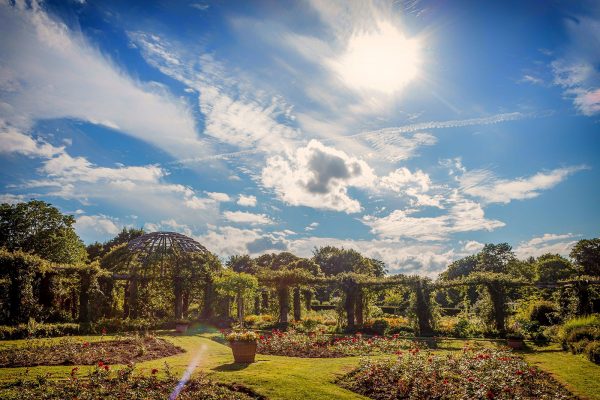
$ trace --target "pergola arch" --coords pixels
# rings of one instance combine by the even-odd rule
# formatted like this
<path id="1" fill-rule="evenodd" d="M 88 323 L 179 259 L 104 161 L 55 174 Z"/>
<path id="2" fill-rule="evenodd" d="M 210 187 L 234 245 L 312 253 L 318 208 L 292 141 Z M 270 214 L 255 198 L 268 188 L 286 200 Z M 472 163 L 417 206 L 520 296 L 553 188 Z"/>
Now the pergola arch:
<path id="1" fill-rule="evenodd" d="M 209 272 L 202 262 L 203 257 L 213 255 L 208 249 L 194 239 L 177 232 L 159 231 L 145 234 L 131 240 L 125 247 L 124 273 L 114 273 L 112 278 L 126 281 L 126 302 L 124 306 L 125 316 L 134 318 L 139 316 L 139 289 L 151 281 L 157 281 L 167 279 L 171 281 L 174 298 L 174 315 L 177 319 L 182 318 L 185 308 L 184 296 L 185 286 L 196 282 L 201 279 L 207 282 L 209 278 Z"/>

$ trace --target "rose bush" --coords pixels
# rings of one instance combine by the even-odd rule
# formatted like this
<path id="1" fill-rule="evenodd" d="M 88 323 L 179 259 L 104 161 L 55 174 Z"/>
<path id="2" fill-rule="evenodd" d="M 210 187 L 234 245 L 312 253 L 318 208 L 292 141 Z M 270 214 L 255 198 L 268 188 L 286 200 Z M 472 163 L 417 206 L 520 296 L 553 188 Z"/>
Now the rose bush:
<path id="1" fill-rule="evenodd" d="M 8 400 L 24 400 L 37 399 L 58 400 L 71 399 L 86 400 L 113 399 L 148 400 L 174 398 L 180 400 L 203 399 L 212 400 L 265 399 L 243 386 L 217 383 L 212 381 L 202 374 L 196 375 L 188 381 L 179 386 L 179 378 L 171 374 L 167 366 L 162 372 L 165 376 L 161 378 L 157 376 L 160 371 L 156 368 L 149 377 L 134 374 L 134 367 L 130 366 L 113 370 L 109 365 L 99 362 L 96 367 L 85 376 L 79 376 L 78 367 L 72 369 L 69 379 L 63 380 L 51 380 L 49 375 L 23 378 L 13 382 L 5 382 L 0 384 L 0 398 Z"/>
<path id="2" fill-rule="evenodd" d="M 392 354 L 400 350 L 409 348 L 413 343 L 396 335 L 385 337 L 379 336 L 367 337 L 361 334 L 357 334 L 353 336 L 333 337 L 325 334 L 323 330 L 305 334 L 292 330 L 285 332 L 275 330 L 269 335 L 264 335 L 259 337 L 257 352 L 261 354 L 281 355 L 291 357 L 322 358 L 353 356 L 373 354 Z"/>
<path id="3" fill-rule="evenodd" d="M 377 400 L 406 399 L 562 399 L 571 399 L 575 398 L 547 374 L 530 366 L 521 358 L 508 351 L 485 349 L 467 348 L 460 352 L 449 354 L 435 354 L 417 349 L 399 353 L 397 357 L 383 360 L 362 359 L 358 368 L 341 378 L 337 383 L 350 390 Z"/>

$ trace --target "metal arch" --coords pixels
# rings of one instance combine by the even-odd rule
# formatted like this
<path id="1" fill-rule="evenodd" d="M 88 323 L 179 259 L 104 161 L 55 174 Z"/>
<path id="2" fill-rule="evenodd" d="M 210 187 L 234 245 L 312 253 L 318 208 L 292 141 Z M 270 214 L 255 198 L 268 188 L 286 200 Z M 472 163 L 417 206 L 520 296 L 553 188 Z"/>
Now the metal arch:
<path id="1" fill-rule="evenodd" d="M 172 232 L 154 232 L 142 235 L 130 241 L 127 245 L 127 250 L 133 255 L 137 254 L 142 268 L 142 276 L 147 272 L 145 267 L 150 260 L 154 259 L 160 261 L 160 275 L 164 276 L 166 272 L 165 258 L 171 258 L 177 265 L 181 261 L 188 258 L 190 254 L 195 253 L 206 254 L 210 252 L 202 245 L 193 239 L 180 233 Z"/>

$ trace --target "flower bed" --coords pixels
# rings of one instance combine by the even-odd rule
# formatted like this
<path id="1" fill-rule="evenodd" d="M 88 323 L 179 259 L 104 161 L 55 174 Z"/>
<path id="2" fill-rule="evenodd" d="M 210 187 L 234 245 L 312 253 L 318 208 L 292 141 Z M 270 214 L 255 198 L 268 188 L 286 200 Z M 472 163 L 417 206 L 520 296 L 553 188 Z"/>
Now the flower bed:
<path id="1" fill-rule="evenodd" d="M 167 341 L 151 336 L 132 336 L 114 340 L 87 342 L 70 338 L 64 338 L 57 342 L 48 342 L 35 339 L 28 340 L 25 346 L 7 348 L 0 351 L 0 367 L 16 367 L 46 365 L 92 365 L 101 362 L 109 364 L 124 364 L 145 361 L 169 356 L 181 353 L 184 351 Z"/>
<path id="2" fill-rule="evenodd" d="M 407 399 L 555 399 L 575 399 L 571 394 L 547 374 L 530 366 L 521 358 L 508 351 L 467 349 L 452 354 L 438 355 L 416 349 L 412 349 L 394 358 L 379 360 L 363 359 L 358 368 L 338 380 L 338 385 L 376 400 Z"/>
<path id="3" fill-rule="evenodd" d="M 259 337 L 257 352 L 261 354 L 267 354 L 294 357 L 317 358 L 328 358 L 374 354 L 392 354 L 400 350 L 409 348 L 413 343 L 396 335 L 385 337 L 378 336 L 366 337 L 360 334 L 342 337 L 332 338 L 321 331 L 305 334 L 294 331 L 282 332 L 276 330 L 270 335 Z"/>
<path id="4" fill-rule="evenodd" d="M 107 365 L 103 364 L 98 366 L 86 376 L 80 377 L 77 367 L 73 368 L 70 379 L 66 380 L 49 380 L 47 376 L 41 376 L 34 380 L 21 380 L 0 384 L 0 398 L 8 400 L 19 400 L 40 399 L 53 400 L 76 399 L 84 400 L 109 399 L 153 400 L 173 398 L 180 400 L 203 399 L 241 400 L 258 399 L 265 398 L 240 385 L 231 385 L 212 382 L 203 375 L 197 376 L 188 381 L 180 383 L 178 377 L 173 376 L 168 370 L 164 371 L 166 377 L 162 378 L 157 377 L 160 371 L 156 369 L 152 370 L 151 376 L 146 376 L 133 375 L 133 367 L 127 367 L 114 371 Z"/>

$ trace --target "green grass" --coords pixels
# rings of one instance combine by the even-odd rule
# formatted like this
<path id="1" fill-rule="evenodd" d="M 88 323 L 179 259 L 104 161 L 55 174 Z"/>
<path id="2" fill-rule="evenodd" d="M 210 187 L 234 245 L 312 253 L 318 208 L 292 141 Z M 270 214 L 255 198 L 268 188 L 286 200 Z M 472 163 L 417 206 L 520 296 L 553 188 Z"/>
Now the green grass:
<path id="1" fill-rule="evenodd" d="M 230 348 L 212 339 L 217 339 L 221 336 L 215 332 L 203 332 L 182 336 L 175 336 L 165 332 L 161 336 L 186 350 L 186 353 L 138 364 L 137 369 L 138 373 L 149 373 L 153 367 L 163 371 L 165 361 L 169 364 L 174 373 L 181 374 L 195 359 L 199 362 L 195 371 L 203 371 L 211 374 L 214 380 L 244 384 L 270 399 L 364 399 L 366 398 L 339 387 L 333 383 L 336 378 L 358 365 L 358 357 L 324 359 L 307 359 L 273 356 L 257 355 L 257 363 L 246 365 L 234 364 Z M 584 358 L 560 351 L 556 346 L 545 348 L 537 348 L 523 354 L 528 361 L 551 373 L 575 393 L 588 399 L 600 399 L 600 366 L 595 365 Z M 32 377 L 50 372 L 54 378 L 66 378 L 69 374 L 73 366 L 61 366 L 45 367 L 31 367 L 29 374 Z M 25 368 L 0 368 L 0 380 L 11 380 L 23 375 Z M 439 351 L 457 351 L 464 345 L 466 341 L 448 341 L 441 344 Z M 24 346 L 25 340 L 0 342 L 0 348 L 7 346 Z M 88 341 L 99 340 L 98 336 L 86 336 L 79 339 Z M 89 367 L 80 367 L 80 373 L 84 374 Z M 46 340 L 61 340 L 58 338 Z"/>
<path id="2" fill-rule="evenodd" d="M 568 352 L 563 352 L 559 344 L 553 344 L 546 347 L 536 347 L 532 345 L 530 351 L 521 352 L 523 356 L 530 364 L 535 365 L 544 370 L 552 374 L 556 379 L 567 387 L 573 393 L 585 399 L 600 400 L 600 366 L 591 362 L 583 355 L 574 355 Z"/>

